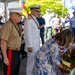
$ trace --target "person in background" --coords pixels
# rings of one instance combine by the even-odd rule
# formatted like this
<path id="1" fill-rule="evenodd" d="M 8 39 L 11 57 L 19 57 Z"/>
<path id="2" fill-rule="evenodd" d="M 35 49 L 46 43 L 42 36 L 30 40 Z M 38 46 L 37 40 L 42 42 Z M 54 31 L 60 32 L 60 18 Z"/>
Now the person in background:
<path id="1" fill-rule="evenodd" d="M 64 70 L 69 70 L 69 68 L 66 68 L 68 67 L 62 65 L 61 62 L 62 58 L 61 57 L 61 55 L 63 55 L 61 54 L 66 52 L 68 48 L 70 43 L 74 43 L 74 36 L 71 30 L 67 29 L 66 29 L 62 31 L 61 32 L 56 34 L 55 36 L 50 39 L 41 47 L 40 48 L 35 55 L 34 59 L 35 57 L 35 63 L 33 69 L 32 75 L 62 75 L 61 70 L 60 72 L 60 68 Z M 63 52 L 61 53 L 61 51 L 63 51 Z M 62 50 L 60 49 L 64 49 Z"/>
<path id="2" fill-rule="evenodd" d="M 25 45 L 25 50 L 27 53 L 27 62 L 26 71 L 26 75 L 31 75 L 34 63 L 34 56 L 36 52 L 37 52 L 40 47 L 40 31 L 39 26 L 40 26 L 36 18 L 36 16 L 37 18 L 40 12 L 40 5 L 35 5 L 37 4 L 30 6 L 31 14 L 28 16 L 29 17 L 25 19 L 24 26 L 25 26 L 24 29 L 24 35 L 26 44 Z"/>
<path id="3" fill-rule="evenodd" d="M 3 25 L 1 32 L 1 47 L 3 58 L 4 65 L 3 63 L 4 69 L 3 67 L 4 71 L 4 75 L 19 75 L 20 61 L 20 53 L 21 39 L 21 31 L 18 25 L 19 21 L 20 22 L 22 18 L 22 12 L 21 14 L 22 9 L 19 7 L 15 8 L 9 8 L 9 13 L 10 17 L 8 21 Z"/>
<path id="4" fill-rule="evenodd" d="M 1 22 L 2 16 L 0 16 L 0 37 L 1 35 L 1 30 L 4 23 Z M 1 37 L 0 39 L 0 53 L 2 59 L 2 57 L 1 46 Z"/>
<path id="5" fill-rule="evenodd" d="M 74 34 L 74 37 L 75 37 L 75 10 L 73 13 L 73 16 L 70 20 L 70 28 Z M 74 38 L 74 42 L 75 42 L 75 38 Z"/>
<path id="6" fill-rule="evenodd" d="M 21 59 L 27 58 L 27 53 L 28 52 L 24 51 L 25 46 L 25 42 L 24 33 L 24 21 L 20 21 L 18 24 L 21 29 L 22 33 L 22 37 L 21 41 L 23 41 L 21 43 L 20 54 Z"/>
<path id="7" fill-rule="evenodd" d="M 2 13 L 2 17 L 1 22 L 4 23 L 5 23 L 5 11 L 3 9 Z"/>
<path id="8" fill-rule="evenodd" d="M 1 30 L 1 29 L 4 23 L 2 21 L 1 23 L 2 17 L 1 15 L 0 18 L 0 32 Z"/>
<path id="9" fill-rule="evenodd" d="M 62 31 L 62 22 L 60 16 L 58 14 L 54 14 L 56 15 L 52 18 L 51 23 L 52 26 L 52 30 L 54 30 L 54 35 Z"/>
<path id="10" fill-rule="evenodd" d="M 40 13 L 39 16 L 38 15 L 37 19 L 40 25 L 39 29 L 40 27 L 40 35 L 42 43 L 42 45 L 43 45 L 45 41 L 44 40 L 44 32 L 45 20 L 41 15 Z"/>
<path id="11" fill-rule="evenodd" d="M 67 13 L 65 19 L 64 18 L 64 23 L 65 29 L 71 28 L 70 27 L 70 13 Z"/>
<path id="12" fill-rule="evenodd" d="M 1 26 L 5 23 L 1 22 L 2 18 L 2 16 L 0 16 L 0 17 L 0 24 Z"/>
<path id="13" fill-rule="evenodd" d="M 50 24 L 52 17 L 52 11 L 53 13 L 52 9 L 50 10 L 51 9 L 46 9 L 46 14 L 45 14 L 42 16 L 45 20 L 46 24 L 45 25 L 45 37 L 46 39 L 49 38 L 47 39 L 51 38 L 49 37 L 51 33 L 51 28 Z"/>

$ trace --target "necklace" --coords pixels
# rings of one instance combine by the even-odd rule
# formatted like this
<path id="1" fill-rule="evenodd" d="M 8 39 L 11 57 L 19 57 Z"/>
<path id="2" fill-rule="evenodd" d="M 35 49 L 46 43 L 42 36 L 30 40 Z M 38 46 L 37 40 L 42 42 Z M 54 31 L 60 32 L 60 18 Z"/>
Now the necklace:
<path id="1" fill-rule="evenodd" d="M 63 55 L 65 51 L 64 52 L 65 49 L 61 44 L 58 40 L 57 42 L 57 38 L 56 40 L 55 36 L 52 36 L 52 38 L 56 41 L 59 46 L 60 50 L 60 55 Z"/>

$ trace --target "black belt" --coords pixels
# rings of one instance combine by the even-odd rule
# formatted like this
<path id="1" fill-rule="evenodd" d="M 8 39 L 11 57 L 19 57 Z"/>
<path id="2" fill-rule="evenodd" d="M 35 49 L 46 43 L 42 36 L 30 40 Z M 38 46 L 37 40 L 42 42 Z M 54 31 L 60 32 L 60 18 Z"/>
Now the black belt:
<path id="1" fill-rule="evenodd" d="M 17 50 L 20 50 L 20 48 L 13 48 L 15 49 L 7 47 L 7 49 L 15 50 L 19 51 Z"/>

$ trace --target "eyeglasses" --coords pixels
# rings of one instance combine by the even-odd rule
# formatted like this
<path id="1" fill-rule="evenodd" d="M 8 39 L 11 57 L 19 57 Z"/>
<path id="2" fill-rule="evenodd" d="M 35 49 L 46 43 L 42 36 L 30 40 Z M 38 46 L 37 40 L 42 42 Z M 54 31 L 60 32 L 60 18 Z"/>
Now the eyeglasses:
<path id="1" fill-rule="evenodd" d="M 35 10 L 36 12 L 40 12 L 41 11 Z"/>
<path id="2" fill-rule="evenodd" d="M 20 16 L 22 16 L 18 13 L 15 13 Z"/>

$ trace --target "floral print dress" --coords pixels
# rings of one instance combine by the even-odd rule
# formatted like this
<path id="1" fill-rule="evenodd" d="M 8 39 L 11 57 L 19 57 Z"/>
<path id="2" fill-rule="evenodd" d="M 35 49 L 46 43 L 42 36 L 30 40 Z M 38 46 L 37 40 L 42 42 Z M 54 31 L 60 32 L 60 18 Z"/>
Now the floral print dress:
<path id="1" fill-rule="evenodd" d="M 49 39 L 46 43 L 47 44 L 43 44 L 45 45 L 41 47 L 39 51 L 38 49 L 38 51 L 35 55 L 35 59 L 34 57 L 35 61 L 35 62 L 33 70 L 32 75 L 62 75 L 62 74 L 58 66 L 59 65 L 61 60 L 63 59 L 60 58 L 61 50 L 60 52 L 60 47 L 57 42 L 53 39 Z M 65 50 L 65 49 L 64 48 L 64 50 Z"/>

